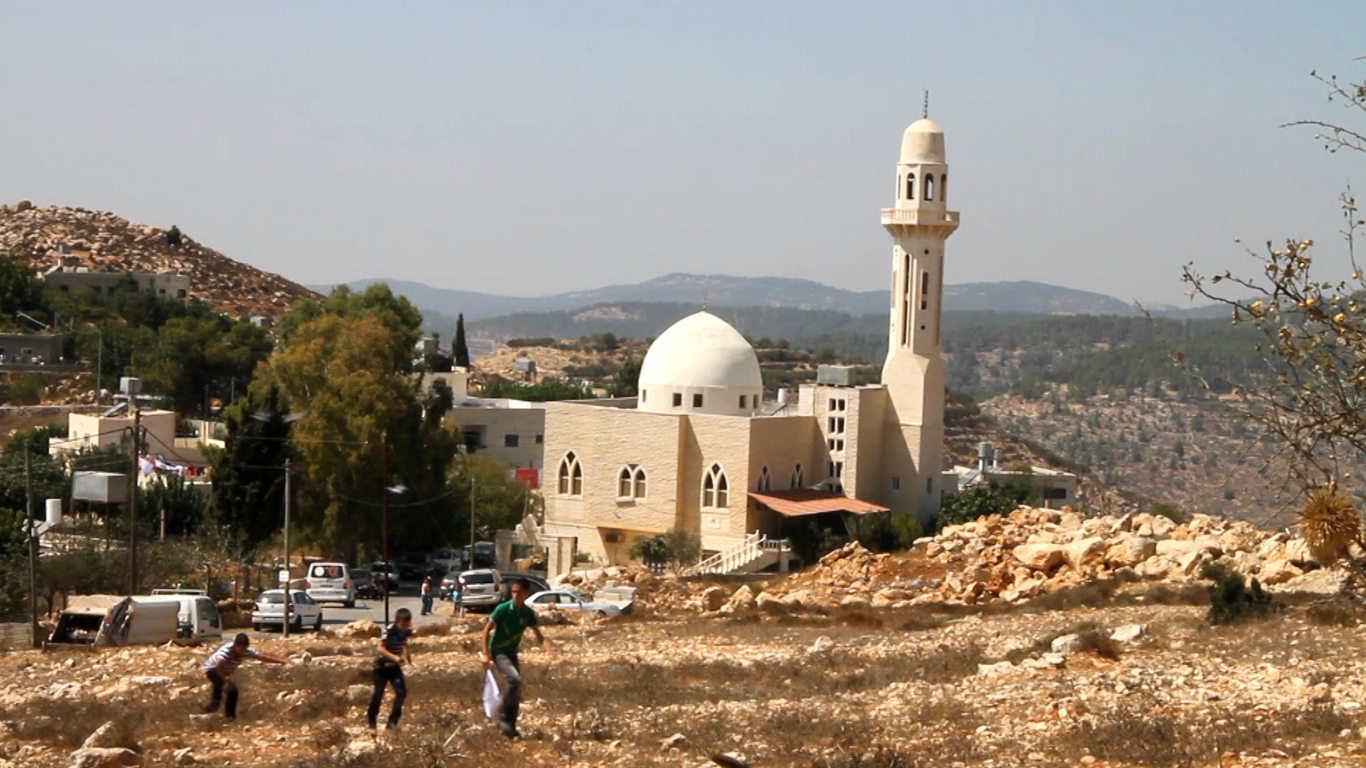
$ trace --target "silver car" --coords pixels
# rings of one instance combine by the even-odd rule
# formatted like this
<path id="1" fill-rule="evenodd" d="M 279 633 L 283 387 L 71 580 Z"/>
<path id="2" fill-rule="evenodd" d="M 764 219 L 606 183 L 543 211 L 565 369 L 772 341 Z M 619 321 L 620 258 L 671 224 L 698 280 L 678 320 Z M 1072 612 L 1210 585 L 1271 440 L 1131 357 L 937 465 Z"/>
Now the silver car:
<path id="1" fill-rule="evenodd" d="M 285 619 L 284 590 L 280 589 L 264 590 L 256 599 L 257 606 L 252 615 L 252 628 L 259 632 L 264 626 L 279 625 L 282 630 Z M 321 629 L 323 621 L 322 608 L 303 590 L 290 590 L 290 626 L 292 630 L 301 631 L 306 625 L 315 630 Z"/>
<path id="2" fill-rule="evenodd" d="M 537 611 L 555 609 L 563 611 L 577 611 L 585 613 L 593 613 L 603 617 L 616 616 L 622 614 L 622 608 L 614 604 L 589 600 L 567 590 L 551 590 L 537 593 L 527 599 L 527 604 Z"/>
<path id="3" fill-rule="evenodd" d="M 492 608 L 501 601 L 504 581 L 502 576 L 496 571 L 491 569 L 477 569 L 458 574 L 459 581 L 462 585 L 461 594 L 462 605 L 466 608 Z M 448 594 L 454 580 L 448 575 L 448 579 L 443 581 L 443 590 Z"/>

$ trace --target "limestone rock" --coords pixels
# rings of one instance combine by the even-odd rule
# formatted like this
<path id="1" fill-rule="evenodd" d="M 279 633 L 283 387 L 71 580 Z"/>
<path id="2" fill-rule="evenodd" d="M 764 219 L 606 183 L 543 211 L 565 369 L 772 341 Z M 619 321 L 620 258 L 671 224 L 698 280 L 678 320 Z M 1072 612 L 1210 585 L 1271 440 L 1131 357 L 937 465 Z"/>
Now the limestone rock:
<path id="1" fill-rule="evenodd" d="M 82 748 L 103 748 L 122 747 L 127 746 L 118 742 L 115 722 L 109 721 L 100 726 L 88 736 L 82 744 Z"/>
<path id="2" fill-rule="evenodd" d="M 1107 550 L 1106 541 L 1100 537 L 1088 537 L 1074 542 L 1065 546 L 1063 552 L 1065 562 L 1073 568 L 1081 568 L 1100 559 Z"/>
<path id="3" fill-rule="evenodd" d="M 377 638 L 381 635 L 382 631 L 378 624 L 369 620 L 357 620 L 349 623 L 336 631 L 337 637 L 347 639 L 372 639 Z"/>
<path id="4" fill-rule="evenodd" d="M 1116 628 L 1110 635 L 1111 639 L 1117 642 L 1124 643 L 1130 643 L 1142 636 L 1145 632 L 1144 626 L 1137 624 L 1128 624 Z"/>
<path id="5" fill-rule="evenodd" d="M 1129 567 L 1136 566 L 1156 553 L 1156 541 L 1152 538 L 1136 535 L 1124 535 L 1115 539 L 1105 553 L 1104 558 L 1105 563 L 1112 568 Z"/>
<path id="6" fill-rule="evenodd" d="M 727 596 L 725 590 L 718 586 L 712 586 L 703 591 L 701 598 L 703 608 L 705 611 L 712 612 L 720 610 L 727 602 Z"/>
<path id="7" fill-rule="evenodd" d="M 787 613 L 787 608 L 780 599 L 767 592 L 762 592 L 755 597 L 755 607 L 760 611 L 764 613 L 776 615 L 781 615 Z"/>
<path id="8" fill-rule="evenodd" d="M 1267 586 L 1283 584 L 1295 578 L 1304 574 L 1303 570 L 1288 560 L 1278 560 L 1266 564 L 1259 572 L 1257 576 L 1260 582 Z"/>
<path id="9" fill-rule="evenodd" d="M 137 753 L 130 749 L 119 747 L 83 747 L 70 754 L 67 760 L 67 768 L 118 768 L 128 766 L 138 766 L 142 764 L 142 759 Z"/>
<path id="10" fill-rule="evenodd" d="M 1016 560 L 1032 570 L 1047 572 L 1052 570 L 1063 563 L 1065 558 L 1063 548 L 1055 544 L 1025 544 L 1015 548 L 1012 553 Z"/>

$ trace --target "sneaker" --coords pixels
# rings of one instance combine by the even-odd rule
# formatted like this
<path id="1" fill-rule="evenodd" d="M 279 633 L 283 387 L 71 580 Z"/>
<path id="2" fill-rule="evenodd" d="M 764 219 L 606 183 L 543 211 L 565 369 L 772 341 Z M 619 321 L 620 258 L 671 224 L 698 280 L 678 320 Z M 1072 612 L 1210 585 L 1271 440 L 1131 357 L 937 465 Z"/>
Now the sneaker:
<path id="1" fill-rule="evenodd" d="M 398 723 L 388 723 L 386 726 L 386 730 L 393 731 L 397 731 L 401 729 Z"/>
<path id="2" fill-rule="evenodd" d="M 211 714 L 217 711 L 218 705 L 214 704 L 204 705 L 203 710 L 202 710 L 204 714 Z"/>
<path id="3" fill-rule="evenodd" d="M 515 725 L 505 720 L 500 719 L 498 722 L 498 728 L 507 738 L 514 740 L 521 738 L 520 732 L 516 729 Z"/>

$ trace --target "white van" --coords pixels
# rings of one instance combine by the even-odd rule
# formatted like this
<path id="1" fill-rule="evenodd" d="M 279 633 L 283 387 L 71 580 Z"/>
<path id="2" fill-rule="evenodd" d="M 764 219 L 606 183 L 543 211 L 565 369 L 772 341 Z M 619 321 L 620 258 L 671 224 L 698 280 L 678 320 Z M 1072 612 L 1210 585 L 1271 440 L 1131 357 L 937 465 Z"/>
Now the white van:
<path id="1" fill-rule="evenodd" d="M 147 644 L 163 644 L 175 640 L 178 634 L 178 620 L 179 602 L 172 598 L 143 596 L 127 597 L 111 595 L 70 596 L 66 609 L 61 614 L 49 643 L 53 645 L 69 644 L 107 646 L 117 646 Z"/>
<path id="2" fill-rule="evenodd" d="M 223 630 L 222 621 L 216 603 L 202 590 L 174 589 L 153 589 L 152 596 L 161 599 L 175 600 L 179 605 L 177 642 L 183 644 L 213 644 L 222 642 Z"/>
<path id="3" fill-rule="evenodd" d="M 350 578 L 350 569 L 345 563 L 327 562 L 318 562 L 310 564 L 305 581 L 305 588 L 308 596 L 318 603 L 327 602 L 341 603 L 347 608 L 353 608 L 356 600 L 356 586 Z"/>

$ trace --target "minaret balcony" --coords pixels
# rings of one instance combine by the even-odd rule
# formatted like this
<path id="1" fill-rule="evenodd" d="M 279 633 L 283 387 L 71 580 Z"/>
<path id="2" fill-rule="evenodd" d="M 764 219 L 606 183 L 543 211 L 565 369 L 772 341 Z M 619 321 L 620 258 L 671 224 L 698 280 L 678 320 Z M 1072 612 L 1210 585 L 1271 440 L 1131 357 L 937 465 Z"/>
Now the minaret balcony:
<path id="1" fill-rule="evenodd" d="M 916 225 L 946 225 L 957 226 L 959 222 L 959 213 L 955 211 L 919 209 L 903 209 L 894 208 L 881 210 L 881 222 L 884 226 L 891 225 L 911 226 Z"/>

